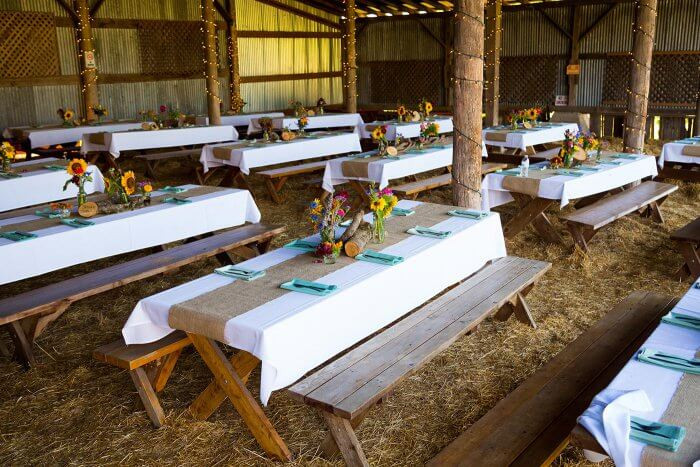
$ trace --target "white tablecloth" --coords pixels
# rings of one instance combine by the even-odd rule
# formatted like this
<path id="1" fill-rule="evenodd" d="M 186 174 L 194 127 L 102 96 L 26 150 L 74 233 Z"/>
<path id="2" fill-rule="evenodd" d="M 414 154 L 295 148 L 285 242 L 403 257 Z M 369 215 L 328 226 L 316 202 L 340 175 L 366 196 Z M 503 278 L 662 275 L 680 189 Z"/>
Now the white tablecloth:
<path id="1" fill-rule="evenodd" d="M 213 151 L 215 147 L 240 144 L 240 143 L 229 144 L 207 145 L 203 147 L 200 159 L 205 172 L 215 167 L 226 165 L 239 167 L 242 173 L 249 174 L 252 168 L 263 167 L 283 163 L 305 160 L 325 156 L 361 151 L 360 141 L 357 133 L 339 133 L 331 135 L 311 138 L 299 138 L 290 142 L 260 143 L 256 146 L 232 149 L 229 161 L 225 161 L 214 157 Z"/>
<path id="2" fill-rule="evenodd" d="M 230 320 L 225 327 L 225 344 L 250 352 L 262 361 L 260 397 L 265 404 L 271 392 L 289 385 L 317 366 L 402 316 L 451 285 L 474 273 L 489 261 L 504 256 L 506 252 L 499 215 L 494 213 L 481 221 L 448 217 L 434 227 L 454 232 L 444 241 L 415 236 L 383 249 L 386 253 L 402 255 L 406 261 L 391 267 L 359 261 L 318 279 L 319 282 L 339 285 L 339 292 L 323 297 L 291 292 Z M 174 331 L 168 325 L 169 307 L 228 284 L 235 279 L 212 274 L 141 300 L 132 313 L 122 331 L 127 344 L 152 342 Z M 268 268 L 302 253 L 288 248 L 281 248 L 259 257 L 243 262 L 242 266 L 258 270 Z M 421 203 L 403 200 L 398 206 L 409 208 Z"/>
<path id="3" fill-rule="evenodd" d="M 29 140 L 31 148 L 75 142 L 82 139 L 85 134 L 102 132 L 125 131 L 132 129 L 140 128 L 141 122 L 116 122 L 97 125 L 87 125 L 72 127 L 52 127 L 40 128 L 22 127 L 5 129 L 2 135 L 6 138 L 12 138 L 14 131 L 21 130 L 24 138 Z"/>
<path id="4" fill-rule="evenodd" d="M 230 189 L 191 198 L 191 203 L 179 205 L 156 202 L 151 206 L 136 210 L 94 218 L 95 225 L 78 229 L 62 225 L 35 231 L 39 238 L 15 242 L 0 237 L 0 285 L 86 262 L 164 244 L 217 230 L 241 225 L 247 222 L 260 222 L 260 213 L 250 193 L 244 190 Z M 0 220 L 1 226 L 40 218 L 32 214 L 23 217 Z M 153 196 L 164 194 L 154 190 Z M 196 185 L 186 185 L 192 189 Z"/>
<path id="5" fill-rule="evenodd" d="M 252 119 L 257 119 L 262 117 L 277 118 L 285 117 L 283 112 L 265 112 L 263 113 L 244 113 L 233 115 L 221 115 L 221 125 L 240 126 L 246 126 L 250 125 Z M 203 126 L 209 125 L 209 120 L 208 116 L 196 116 L 196 125 Z"/>
<path id="6" fill-rule="evenodd" d="M 234 126 L 222 125 L 221 126 L 191 127 L 158 130 L 154 131 L 122 131 L 105 134 L 105 144 L 95 144 L 85 140 L 81 150 L 83 154 L 94 151 L 108 151 L 113 157 L 118 158 L 121 151 L 136 150 L 141 150 L 213 143 L 237 140 L 239 136 Z"/>
<path id="7" fill-rule="evenodd" d="M 391 141 L 396 139 L 397 134 L 405 138 L 416 138 L 420 136 L 420 130 L 421 122 L 407 122 L 399 123 L 395 121 L 376 121 L 363 125 L 361 134 L 362 138 L 371 138 L 371 133 L 374 127 L 378 125 L 385 125 L 387 128 L 386 138 Z M 430 121 L 439 124 L 439 134 L 449 133 L 453 132 L 453 122 L 451 117 L 446 118 L 442 117 L 438 117 Z"/>
<path id="8" fill-rule="evenodd" d="M 605 390 L 597 396 L 598 404 L 592 405 L 578 421 L 590 431 L 601 444 L 610 447 L 617 453 L 626 451 L 629 466 L 639 466 L 645 444 L 619 436 L 606 437 L 606 432 L 602 419 L 604 403 L 615 399 L 620 393 L 643 390 L 652 406 L 650 411 L 629 410 L 618 414 L 624 416 L 634 415 L 653 421 L 659 421 L 666 410 L 677 388 L 682 376 L 681 372 L 637 361 L 634 357 L 625 366 Z M 664 323 L 660 324 L 641 347 L 646 347 L 692 359 L 700 348 L 700 331 Z M 700 317 L 700 289 L 691 288 L 672 310 L 674 311 Z M 688 426 L 687 430 L 696 430 L 700 428 Z M 611 424 L 615 420 L 608 420 Z"/>
<path id="9" fill-rule="evenodd" d="M 8 179 L 0 178 L 0 212 L 77 197 L 78 190 L 74 184 L 70 184 L 67 189 L 63 191 L 64 184 L 70 177 L 66 171 L 56 171 L 43 169 L 24 173 L 21 177 Z M 104 183 L 102 173 L 98 167 L 89 164 L 87 171 L 91 173 L 93 181 L 85 183 L 85 190 L 88 194 L 104 191 Z M 11 164 L 18 173 L 23 167 L 35 165 L 49 165 L 54 164 L 60 159 L 50 158 L 33 160 Z"/>
<path id="10" fill-rule="evenodd" d="M 666 161 L 671 162 L 676 162 L 690 164 L 700 164 L 700 157 L 696 156 L 688 156 L 682 154 L 683 148 L 687 145 L 677 142 L 671 142 L 663 145 L 661 154 L 658 159 L 658 163 L 659 167 L 663 168 Z"/>
<path id="11" fill-rule="evenodd" d="M 602 166 L 598 172 L 591 172 L 579 177 L 557 175 L 541 180 L 537 197 L 561 201 L 560 206 L 564 207 L 572 200 L 611 190 L 647 177 L 655 177 L 658 173 L 654 157 L 641 154 L 637 160 L 630 160 L 618 159 L 623 163 L 618 166 Z M 510 202 L 514 199 L 507 190 L 501 187 L 505 176 L 499 172 L 487 174 L 482 183 L 482 203 L 484 207 L 490 208 Z M 537 170 L 532 166 L 531 171 Z"/>
<path id="12" fill-rule="evenodd" d="M 327 114 L 308 117 L 309 123 L 306 129 L 309 130 L 327 128 L 332 128 L 353 127 L 358 133 L 364 123 L 360 115 L 356 113 L 352 114 L 346 113 L 329 113 Z M 298 130 L 298 117 L 288 117 L 273 118 L 273 127 L 276 129 L 282 129 L 287 128 L 291 130 Z M 259 123 L 257 119 L 252 119 L 248 127 L 247 133 L 250 134 L 261 131 Z"/>
<path id="13" fill-rule="evenodd" d="M 540 127 L 536 130 L 526 130 L 520 129 L 524 133 L 508 133 L 505 142 L 488 140 L 486 135 L 488 132 L 509 130 L 509 127 L 498 127 L 486 128 L 482 130 L 482 137 L 485 144 L 505 148 L 520 149 L 524 151 L 530 146 L 561 141 L 563 141 L 567 130 L 571 131 L 575 133 L 579 131 L 578 125 L 574 123 L 554 123 L 550 125 L 559 125 L 548 127 Z"/>

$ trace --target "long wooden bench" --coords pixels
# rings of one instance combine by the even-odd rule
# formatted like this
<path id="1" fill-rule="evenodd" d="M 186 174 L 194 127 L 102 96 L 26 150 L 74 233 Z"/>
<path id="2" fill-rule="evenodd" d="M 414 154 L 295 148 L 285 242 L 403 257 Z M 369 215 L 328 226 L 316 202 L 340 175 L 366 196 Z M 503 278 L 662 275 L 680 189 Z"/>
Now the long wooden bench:
<path id="1" fill-rule="evenodd" d="M 169 159 L 186 158 L 194 156 L 199 156 L 201 153 L 201 149 L 184 149 L 180 150 L 157 152 L 141 154 L 134 156 L 136 159 L 140 159 L 144 161 L 146 165 L 146 174 L 153 179 L 157 179 L 156 170 L 159 164 L 164 161 Z"/>
<path id="2" fill-rule="evenodd" d="M 691 281 L 700 277 L 700 217 L 699 217 L 682 228 L 676 231 L 671 235 L 671 239 L 675 241 L 678 249 L 682 255 L 685 262 L 682 267 L 678 270 L 677 275 L 681 280 L 690 277 Z"/>
<path id="3" fill-rule="evenodd" d="M 15 357 L 28 368 L 35 363 L 32 346 L 37 337 L 75 301 L 142 279 L 171 271 L 199 260 L 215 256 L 222 262 L 230 264 L 230 259 L 227 252 L 231 252 L 243 257 L 249 258 L 267 250 L 271 240 L 286 229 L 282 226 L 267 226 L 263 224 L 251 224 L 213 235 L 149 255 L 72 278 L 11 297 L 0 300 L 0 327 L 8 329 L 15 346 Z"/>
<path id="4" fill-rule="evenodd" d="M 264 178 L 266 186 L 271 197 L 276 204 L 281 204 L 283 201 L 280 191 L 290 176 L 312 173 L 324 170 L 327 161 L 323 160 L 290 166 L 257 172 L 255 173 Z"/>
<path id="5" fill-rule="evenodd" d="M 651 181 L 647 181 L 636 186 L 604 198 L 562 217 L 574 241 L 584 252 L 588 252 L 588 243 L 599 229 L 618 219 L 639 210 L 643 216 L 650 217 L 655 221 L 661 223 L 665 222 L 659 208 L 667 197 L 679 188 L 675 185 Z"/>
<path id="6" fill-rule="evenodd" d="M 536 372 L 431 460 L 428 466 L 517 466 L 550 465 L 567 445 L 578 416 L 588 407 L 594 396 L 606 387 L 656 327 L 661 317 L 676 304 L 673 298 L 649 292 L 634 292 Z"/>
<path id="7" fill-rule="evenodd" d="M 364 466 L 368 464 L 354 430 L 365 417 L 371 408 L 394 390 L 400 382 L 417 371 L 462 336 L 475 330 L 482 321 L 492 315 L 503 321 L 513 315 L 520 321 L 534 327 L 535 323 L 524 298 L 542 275 L 550 268 L 552 264 L 515 257 L 507 257 L 495 261 L 466 280 L 340 357 L 288 388 L 292 397 L 319 410 L 330 429 L 330 436 L 324 443 L 323 448 L 329 456 L 338 448 L 349 466 Z"/>
<path id="8" fill-rule="evenodd" d="M 447 173 L 420 180 L 410 182 L 392 187 L 393 192 L 403 198 L 416 199 L 421 192 L 452 184 L 452 175 Z M 482 176 L 500 170 L 504 169 L 508 166 L 503 163 L 483 163 L 481 170 Z"/>

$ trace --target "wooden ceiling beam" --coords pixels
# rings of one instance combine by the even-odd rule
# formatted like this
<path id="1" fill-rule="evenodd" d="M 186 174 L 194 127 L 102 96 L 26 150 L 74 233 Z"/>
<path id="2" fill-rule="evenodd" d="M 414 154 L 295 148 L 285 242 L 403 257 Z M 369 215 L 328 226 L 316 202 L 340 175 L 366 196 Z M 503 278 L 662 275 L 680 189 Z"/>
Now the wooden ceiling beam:
<path id="1" fill-rule="evenodd" d="M 73 21 L 76 25 L 79 21 L 79 19 L 77 13 L 67 4 L 65 0 L 55 0 L 60 7 L 68 14 Z"/>
<path id="2" fill-rule="evenodd" d="M 616 4 L 610 4 L 585 30 L 581 33 L 580 40 L 582 40 L 618 5 Z"/>
<path id="3" fill-rule="evenodd" d="M 219 0 L 213 0 L 214 6 L 217 11 L 222 17 L 226 22 L 228 24 L 232 24 L 233 20 L 231 16 L 225 7 L 221 4 Z"/>
<path id="4" fill-rule="evenodd" d="M 572 36 L 571 32 L 565 29 L 556 21 L 543 9 L 540 7 L 531 7 L 536 11 L 540 13 L 545 19 L 561 33 L 568 38 L 572 40 Z"/>
<path id="5" fill-rule="evenodd" d="M 308 12 L 292 6 L 285 4 L 278 0 L 254 0 L 260 3 L 277 8 L 278 9 L 320 23 L 332 28 L 340 30 L 340 25 L 339 23 Z"/>
<path id="6" fill-rule="evenodd" d="M 105 1 L 106 0 L 96 0 L 92 7 L 90 9 L 90 17 L 94 17 L 102 6 Z"/>

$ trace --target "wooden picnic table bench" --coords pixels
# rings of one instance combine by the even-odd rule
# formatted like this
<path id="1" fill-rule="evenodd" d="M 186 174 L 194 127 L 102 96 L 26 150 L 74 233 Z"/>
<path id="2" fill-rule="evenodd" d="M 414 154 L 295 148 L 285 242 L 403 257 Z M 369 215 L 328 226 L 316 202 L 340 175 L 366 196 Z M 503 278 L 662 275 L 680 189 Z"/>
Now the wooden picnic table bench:
<path id="1" fill-rule="evenodd" d="M 32 350 L 32 344 L 48 325 L 59 317 L 73 302 L 129 283 L 176 269 L 199 260 L 215 256 L 223 263 L 230 264 L 230 259 L 227 252 L 231 252 L 248 259 L 267 250 L 272 239 L 286 230 L 284 226 L 267 226 L 263 224 L 250 224 L 192 241 L 142 257 L 102 269 L 0 300 L 0 328 L 6 328 L 15 344 L 15 357 L 28 368 L 36 362 Z"/>
<path id="2" fill-rule="evenodd" d="M 495 261 L 444 294 L 422 306 L 406 317 L 396 322 L 339 358 L 327 364 L 288 388 L 292 397 L 319 410 L 331 431 L 323 446 L 328 455 L 339 449 L 346 463 L 351 466 L 364 466 L 369 465 L 354 431 L 367 415 L 371 408 L 389 394 L 406 378 L 417 371 L 462 336 L 475 330 L 482 321 L 492 315 L 503 321 L 514 315 L 520 322 L 536 327 L 524 298 L 542 275 L 552 266 L 548 263 L 514 257 L 506 257 Z"/>
<path id="3" fill-rule="evenodd" d="M 325 168 L 326 164 L 325 160 L 306 163 L 256 172 L 256 174 L 264 178 L 269 194 L 275 203 L 280 204 L 284 201 L 279 193 L 282 188 L 290 176 L 312 173 L 321 171 Z"/>
<path id="4" fill-rule="evenodd" d="M 199 156 L 201 152 L 201 148 L 199 149 L 183 149 L 168 151 L 153 152 L 151 153 L 145 153 L 134 156 L 134 158 L 143 160 L 146 165 L 146 172 L 148 176 L 154 180 L 157 179 L 156 170 L 159 164 L 164 161 L 169 159 L 186 158 L 194 156 Z"/>
<path id="5" fill-rule="evenodd" d="M 452 177 L 451 173 L 446 173 L 420 180 L 413 181 L 396 186 L 392 188 L 393 192 L 398 195 L 407 198 L 415 200 L 419 194 L 425 191 L 452 184 Z M 494 163 L 491 162 L 482 164 L 481 169 L 482 176 L 500 170 L 504 169 L 508 166 L 503 163 Z"/>
<path id="6" fill-rule="evenodd" d="M 682 255 L 685 261 L 683 265 L 677 272 L 677 276 L 682 280 L 689 277 L 693 281 L 700 277 L 700 216 L 698 218 L 676 231 L 671 235 L 671 239 L 675 241 L 678 249 Z"/>
<path id="7" fill-rule="evenodd" d="M 595 396 L 607 386 L 657 326 L 661 317 L 673 307 L 676 300 L 667 296 L 646 292 L 634 292 L 536 372 L 445 448 L 429 462 L 428 466 L 517 466 L 550 465 L 568 444 L 578 416 L 588 407 Z"/>

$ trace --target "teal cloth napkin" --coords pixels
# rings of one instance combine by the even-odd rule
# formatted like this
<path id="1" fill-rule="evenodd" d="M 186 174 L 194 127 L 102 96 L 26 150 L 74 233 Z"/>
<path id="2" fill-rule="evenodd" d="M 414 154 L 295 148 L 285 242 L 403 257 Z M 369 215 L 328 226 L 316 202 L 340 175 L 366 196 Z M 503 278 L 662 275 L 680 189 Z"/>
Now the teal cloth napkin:
<path id="1" fill-rule="evenodd" d="M 584 173 L 577 170 L 567 169 L 559 169 L 555 171 L 557 175 L 569 176 L 578 177 L 585 175 Z"/>
<path id="2" fill-rule="evenodd" d="M 409 216 L 415 214 L 415 211 L 411 209 L 406 209 L 398 207 L 394 207 L 391 212 L 391 215 L 405 217 L 405 216 Z"/>
<path id="3" fill-rule="evenodd" d="M 95 224 L 94 222 L 82 219 L 74 218 L 70 218 L 68 219 L 61 219 L 61 223 L 68 226 L 76 228 L 81 228 L 91 226 Z"/>
<path id="4" fill-rule="evenodd" d="M 338 286 L 309 281 L 295 278 L 280 285 L 281 288 L 287 290 L 321 296 L 326 296 L 338 291 Z"/>
<path id="5" fill-rule="evenodd" d="M 18 231 L 8 231 L 0 233 L 0 237 L 16 242 L 28 240 L 35 238 L 38 238 L 36 234 L 30 232 Z"/>
<path id="6" fill-rule="evenodd" d="M 647 348 L 641 348 L 637 355 L 637 360 L 642 362 L 692 374 L 700 374 L 700 359 L 690 359 Z"/>
<path id="7" fill-rule="evenodd" d="M 365 152 L 361 153 L 353 154 L 347 156 L 348 158 L 359 159 L 363 159 L 372 157 L 376 153 L 372 152 Z"/>
<path id="8" fill-rule="evenodd" d="M 174 197 L 170 197 L 163 200 L 164 203 L 174 204 L 179 205 L 188 204 L 192 202 L 192 201 L 193 200 Z"/>
<path id="9" fill-rule="evenodd" d="M 295 249 L 310 252 L 315 252 L 318 246 L 318 242 L 314 242 L 306 240 L 301 239 L 297 239 L 293 241 L 284 245 L 285 248 Z"/>
<path id="10" fill-rule="evenodd" d="M 631 439 L 666 450 L 673 452 L 677 451 L 686 434 L 686 428 L 679 426 L 671 425 L 659 422 L 654 422 L 634 416 L 630 416 L 631 426 L 630 439 Z"/>
<path id="11" fill-rule="evenodd" d="M 3 178 L 8 179 L 12 179 L 21 177 L 21 174 L 16 173 L 12 172 L 0 172 L 0 177 Z"/>
<path id="12" fill-rule="evenodd" d="M 629 154 L 622 153 L 618 153 L 610 156 L 614 159 L 636 160 L 641 156 L 637 156 Z"/>
<path id="13" fill-rule="evenodd" d="M 66 171 L 66 167 L 59 165 L 44 165 L 43 167 L 48 170 L 55 171 Z"/>
<path id="14" fill-rule="evenodd" d="M 51 219 L 55 218 L 59 218 L 63 215 L 61 210 L 51 210 L 50 208 L 46 208 L 42 210 L 37 210 L 35 211 L 35 215 Z"/>
<path id="15" fill-rule="evenodd" d="M 158 191 L 173 193 L 180 193 L 186 191 L 186 189 L 181 187 L 166 186 L 157 190 Z"/>
<path id="16" fill-rule="evenodd" d="M 452 216 L 478 220 L 488 217 L 489 213 L 484 211 L 470 210 L 462 210 L 458 209 L 456 210 L 452 210 L 448 212 L 448 215 Z"/>
<path id="17" fill-rule="evenodd" d="M 404 258 L 401 256 L 397 256 L 383 253 L 372 250 L 366 250 L 360 254 L 355 257 L 356 260 L 365 261 L 379 264 L 392 266 L 400 263 L 404 261 Z"/>
<path id="18" fill-rule="evenodd" d="M 215 269 L 214 273 L 221 275 L 232 278 L 239 279 L 246 281 L 252 281 L 261 277 L 265 276 L 265 271 L 260 271 L 233 265 L 229 265 Z"/>
<path id="19" fill-rule="evenodd" d="M 697 330 L 700 330 L 700 318 L 693 316 L 675 312 L 670 312 L 662 318 L 662 322 L 689 328 Z"/>
<path id="20" fill-rule="evenodd" d="M 584 172 L 598 172 L 600 169 L 600 167 L 592 166 L 593 167 L 589 166 L 584 167 L 580 166 L 576 168 L 576 170 Z"/>
<path id="21" fill-rule="evenodd" d="M 441 231 L 421 226 L 417 226 L 408 230 L 407 229 L 407 233 L 414 235 L 422 236 L 430 238 L 439 239 L 444 239 L 450 236 L 453 233 L 450 231 Z"/>
<path id="22" fill-rule="evenodd" d="M 622 161 L 600 161 L 599 164 L 602 165 L 609 165 L 618 166 L 622 164 Z"/>
<path id="23" fill-rule="evenodd" d="M 519 176 L 520 174 L 520 169 L 518 168 L 513 168 L 515 169 L 510 169 L 497 171 L 497 173 L 499 173 L 502 175 Z"/>

